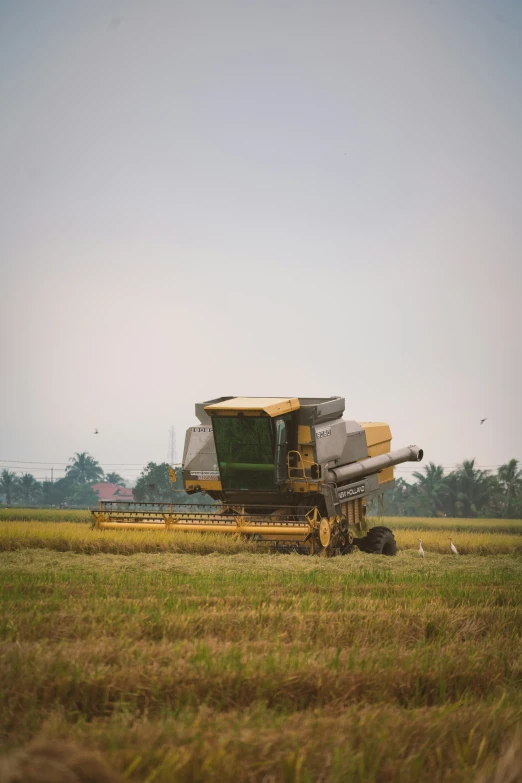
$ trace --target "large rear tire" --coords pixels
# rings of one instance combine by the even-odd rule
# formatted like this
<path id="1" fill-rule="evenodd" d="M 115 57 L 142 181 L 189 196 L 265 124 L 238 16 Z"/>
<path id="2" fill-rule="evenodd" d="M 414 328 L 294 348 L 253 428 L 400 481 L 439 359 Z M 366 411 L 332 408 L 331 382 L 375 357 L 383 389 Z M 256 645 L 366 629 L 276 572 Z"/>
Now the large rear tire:
<path id="1" fill-rule="evenodd" d="M 354 539 L 354 543 L 358 546 L 361 551 L 372 554 L 380 554 L 388 556 L 395 556 L 397 553 L 397 545 L 392 531 L 388 528 L 379 526 L 370 529 L 368 533 L 364 538 Z"/>

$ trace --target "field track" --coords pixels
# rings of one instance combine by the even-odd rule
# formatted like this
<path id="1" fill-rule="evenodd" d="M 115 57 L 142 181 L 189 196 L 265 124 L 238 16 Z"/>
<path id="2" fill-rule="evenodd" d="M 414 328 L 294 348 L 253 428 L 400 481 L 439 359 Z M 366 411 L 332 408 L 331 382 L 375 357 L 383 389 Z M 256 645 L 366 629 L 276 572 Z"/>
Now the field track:
<path id="1" fill-rule="evenodd" d="M 69 738 L 101 752 L 112 767 L 130 781 L 347 781 L 362 783 L 474 781 L 492 783 L 495 767 L 503 764 L 514 777 L 522 748 L 522 552 L 519 522 L 479 520 L 431 520 L 386 520 L 395 530 L 400 549 L 396 559 L 361 554 L 325 559 L 257 552 L 255 546 L 225 536 L 133 531 L 92 531 L 83 517 L 60 522 L 56 511 L 35 521 L 6 521 L 6 509 L 0 515 L 0 753 L 21 745 L 37 734 Z M 427 554 L 423 561 L 416 555 L 419 534 Z M 463 555 L 449 555 L 449 534 Z"/>

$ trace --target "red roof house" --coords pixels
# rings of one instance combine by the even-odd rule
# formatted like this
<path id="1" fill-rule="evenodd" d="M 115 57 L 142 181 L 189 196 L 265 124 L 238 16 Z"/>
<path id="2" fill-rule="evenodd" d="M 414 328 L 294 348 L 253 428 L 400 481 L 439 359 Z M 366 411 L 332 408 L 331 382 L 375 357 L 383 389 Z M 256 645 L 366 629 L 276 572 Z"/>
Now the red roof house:
<path id="1" fill-rule="evenodd" d="M 100 501 L 128 501 L 132 502 L 134 499 L 132 489 L 115 484 L 104 482 L 100 483 L 96 483 L 92 485 L 93 488 L 96 492 Z"/>

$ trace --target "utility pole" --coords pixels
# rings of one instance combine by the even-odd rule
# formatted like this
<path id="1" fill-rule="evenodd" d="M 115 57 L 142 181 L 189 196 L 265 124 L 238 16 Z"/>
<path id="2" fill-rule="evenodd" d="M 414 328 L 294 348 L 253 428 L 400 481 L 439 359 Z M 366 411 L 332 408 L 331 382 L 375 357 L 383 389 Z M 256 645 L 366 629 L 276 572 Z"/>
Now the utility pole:
<path id="1" fill-rule="evenodd" d="M 51 470 L 51 483 L 54 483 L 53 480 L 54 467 L 52 467 Z"/>
<path id="2" fill-rule="evenodd" d="M 176 450 L 176 439 L 175 428 L 173 424 L 169 430 L 169 455 L 168 453 L 169 463 L 172 465 L 176 464 L 177 457 Z"/>

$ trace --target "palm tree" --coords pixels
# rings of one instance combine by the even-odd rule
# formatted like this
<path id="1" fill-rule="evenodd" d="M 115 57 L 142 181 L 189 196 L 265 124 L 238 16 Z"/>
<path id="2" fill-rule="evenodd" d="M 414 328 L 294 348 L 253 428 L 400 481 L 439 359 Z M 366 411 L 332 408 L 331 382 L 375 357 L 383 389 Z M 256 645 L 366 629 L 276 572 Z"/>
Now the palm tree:
<path id="1" fill-rule="evenodd" d="M 452 476 L 453 480 L 450 485 L 454 495 L 456 514 L 463 517 L 476 517 L 488 507 L 492 505 L 495 499 L 496 479 L 486 471 L 475 468 L 475 459 L 464 461 L 457 471 Z"/>
<path id="2" fill-rule="evenodd" d="M 418 492 L 426 507 L 426 510 L 432 517 L 443 510 L 443 500 L 445 491 L 444 476 L 444 470 L 442 466 L 438 466 L 431 462 L 424 467 L 424 473 L 414 471 L 413 476 L 418 480 Z"/>
<path id="3" fill-rule="evenodd" d="M 16 474 L 5 468 L 0 475 L 0 494 L 4 494 L 6 504 L 11 505 L 13 497 L 16 491 L 18 480 Z"/>
<path id="4" fill-rule="evenodd" d="M 502 514 L 510 518 L 513 512 L 515 504 L 519 498 L 522 491 L 522 469 L 519 469 L 519 462 L 515 459 L 511 459 L 510 461 L 499 468 L 497 476 L 500 484 L 505 494 L 505 502 Z"/>
<path id="5" fill-rule="evenodd" d="M 105 475 L 105 481 L 114 484 L 119 485 L 124 487 L 125 483 L 124 479 L 116 472 L 112 472 Z"/>
<path id="6" fill-rule="evenodd" d="M 67 466 L 66 471 L 67 477 L 72 479 L 79 483 L 94 483 L 102 480 L 104 476 L 104 472 L 99 463 L 95 460 L 86 452 L 77 453 L 71 458 L 72 464 Z"/>
<path id="7" fill-rule="evenodd" d="M 16 492 L 20 500 L 27 505 L 30 505 L 36 501 L 41 491 L 41 486 L 33 475 L 26 473 L 21 476 L 17 483 L 17 487 Z"/>

